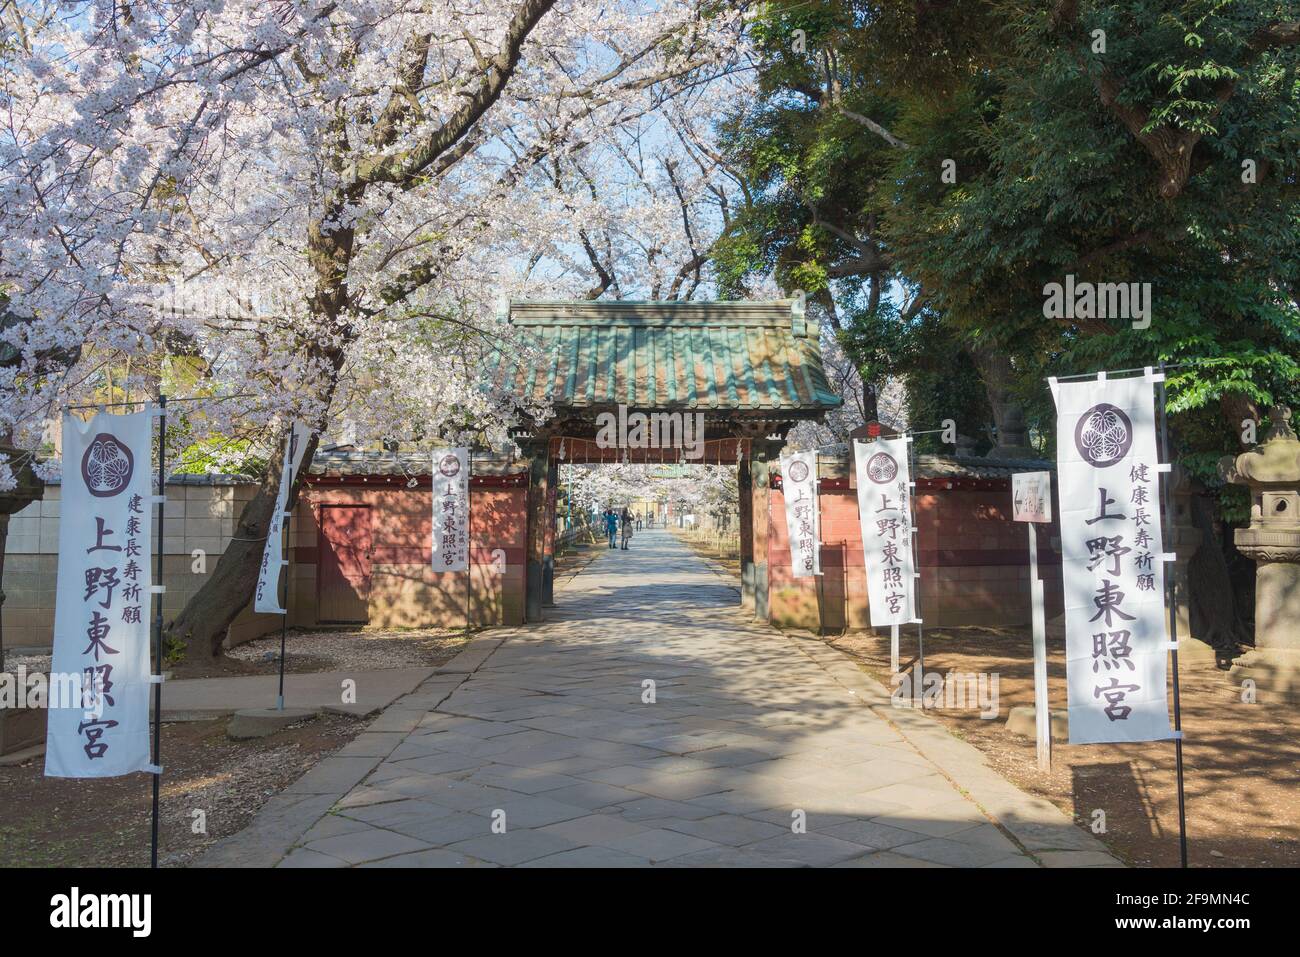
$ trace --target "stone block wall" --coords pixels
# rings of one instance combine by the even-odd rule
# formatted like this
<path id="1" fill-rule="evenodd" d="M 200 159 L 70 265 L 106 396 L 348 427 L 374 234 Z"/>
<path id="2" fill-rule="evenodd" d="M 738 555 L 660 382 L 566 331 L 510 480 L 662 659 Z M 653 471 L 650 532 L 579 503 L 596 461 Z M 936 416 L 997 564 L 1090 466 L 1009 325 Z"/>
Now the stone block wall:
<path id="1" fill-rule="evenodd" d="M 171 619 L 211 575 L 234 532 L 235 517 L 254 493 L 255 486 L 222 476 L 203 476 L 168 483 L 163 538 L 164 617 Z M 60 511 L 60 486 L 52 483 L 46 487 L 43 500 L 34 502 L 11 517 L 6 549 L 3 585 L 6 596 L 2 614 L 6 648 L 48 649 L 52 646 Z M 256 615 L 245 609 L 230 628 L 241 642 L 280 625 L 277 617 Z"/>

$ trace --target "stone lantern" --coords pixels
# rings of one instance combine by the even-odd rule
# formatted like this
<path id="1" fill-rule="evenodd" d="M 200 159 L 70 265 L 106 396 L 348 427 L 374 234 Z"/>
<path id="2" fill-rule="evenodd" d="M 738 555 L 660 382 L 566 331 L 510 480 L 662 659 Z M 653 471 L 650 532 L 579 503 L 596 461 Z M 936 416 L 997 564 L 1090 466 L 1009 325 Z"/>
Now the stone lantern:
<path id="1" fill-rule="evenodd" d="M 1251 487 L 1251 525 L 1234 532 L 1238 551 L 1257 562 L 1255 626 L 1255 648 L 1235 664 L 1231 675 L 1240 681 L 1253 680 L 1260 698 L 1300 704 L 1300 442 L 1290 424 L 1291 410 L 1282 406 L 1271 410 L 1272 426 L 1261 444 L 1249 452 L 1219 460 L 1219 472 L 1226 481 Z"/>

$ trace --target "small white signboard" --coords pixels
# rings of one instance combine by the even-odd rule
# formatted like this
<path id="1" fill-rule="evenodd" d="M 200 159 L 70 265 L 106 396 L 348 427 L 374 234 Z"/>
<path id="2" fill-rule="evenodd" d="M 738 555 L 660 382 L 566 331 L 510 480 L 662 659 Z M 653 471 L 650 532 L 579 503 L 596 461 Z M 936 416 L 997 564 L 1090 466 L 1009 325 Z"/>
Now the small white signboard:
<path id="1" fill-rule="evenodd" d="M 1050 523 L 1052 519 L 1051 498 L 1051 482 L 1050 473 L 1046 471 L 1015 473 L 1012 478 L 1013 504 L 1013 520 L 1020 522 Z"/>
<path id="2" fill-rule="evenodd" d="M 1038 568 L 1037 531 L 1033 524 L 1051 522 L 1051 473 L 1043 471 L 1012 474 L 1013 520 L 1027 523 L 1028 541 L 1030 562 L 1037 752 L 1038 765 L 1041 770 L 1050 771 L 1050 716 L 1047 683 L 1044 591 Z"/>

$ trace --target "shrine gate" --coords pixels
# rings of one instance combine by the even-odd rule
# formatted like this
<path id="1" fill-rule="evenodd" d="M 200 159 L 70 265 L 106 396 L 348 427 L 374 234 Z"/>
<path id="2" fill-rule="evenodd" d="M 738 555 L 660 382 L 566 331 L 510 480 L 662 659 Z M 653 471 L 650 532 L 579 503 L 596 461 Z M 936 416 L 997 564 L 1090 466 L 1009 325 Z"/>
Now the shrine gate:
<path id="1" fill-rule="evenodd" d="M 487 375 L 495 386 L 528 401 L 549 403 L 554 414 L 543 423 L 522 425 L 513 436 L 528 460 L 529 479 L 525 609 L 527 621 L 539 620 L 553 593 L 556 493 L 559 464 L 634 462 L 710 464 L 739 464 L 742 601 L 758 618 L 768 616 L 768 555 L 769 472 L 791 428 L 801 420 L 818 419 L 843 402 L 829 387 L 822 364 L 817 323 L 807 320 L 799 300 L 757 302 L 522 301 L 505 304 L 506 317 L 529 349 L 524 356 L 498 351 Z M 688 415 L 703 417 L 703 442 L 697 458 L 687 458 L 685 447 L 625 447 L 598 440 L 600 414 Z"/>

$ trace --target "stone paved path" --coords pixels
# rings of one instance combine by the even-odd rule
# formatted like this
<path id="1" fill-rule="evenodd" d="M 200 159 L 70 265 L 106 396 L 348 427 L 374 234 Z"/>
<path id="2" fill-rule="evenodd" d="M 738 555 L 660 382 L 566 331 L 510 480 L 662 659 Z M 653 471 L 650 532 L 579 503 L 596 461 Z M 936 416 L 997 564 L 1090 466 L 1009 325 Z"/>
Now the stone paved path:
<path id="1" fill-rule="evenodd" d="M 639 533 L 629 552 L 610 551 L 560 588 L 546 624 L 519 629 L 504 641 L 485 639 L 388 711 L 369 731 L 269 804 L 252 827 L 207 854 L 206 866 L 277 863 L 281 866 L 1010 866 L 1114 864 L 1097 843 L 1052 807 L 1016 791 L 922 714 L 890 708 L 883 689 L 823 642 L 789 638 L 740 614 L 736 589 L 664 530 Z M 967 792 L 987 802 L 983 810 L 949 778 L 956 773 Z M 911 721 L 916 733 L 900 730 L 894 715 Z"/>

